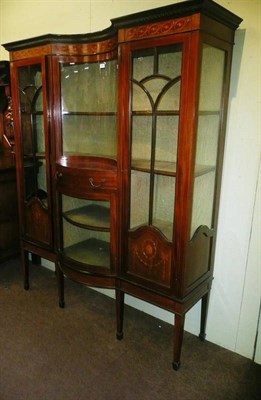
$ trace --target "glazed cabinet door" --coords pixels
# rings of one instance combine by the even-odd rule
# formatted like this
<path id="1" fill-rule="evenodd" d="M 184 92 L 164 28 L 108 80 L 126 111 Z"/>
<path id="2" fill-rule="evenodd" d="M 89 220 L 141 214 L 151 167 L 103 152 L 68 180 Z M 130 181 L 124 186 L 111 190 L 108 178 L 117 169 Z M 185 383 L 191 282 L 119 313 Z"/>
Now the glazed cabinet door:
<path id="1" fill-rule="evenodd" d="M 125 66 L 129 74 L 129 102 L 130 114 L 128 126 L 128 143 L 126 156 L 127 162 L 124 168 L 127 172 L 124 179 L 127 183 L 125 187 L 126 205 L 127 210 L 124 217 L 125 221 L 125 232 L 127 233 L 126 252 L 123 269 L 124 276 L 143 285 L 166 292 L 171 290 L 173 276 L 174 254 L 174 240 L 173 236 L 175 217 L 175 206 L 178 164 L 178 148 L 180 127 L 182 79 L 183 52 L 184 43 L 178 39 L 136 42 L 122 47 L 122 56 L 125 60 Z"/>
<path id="2" fill-rule="evenodd" d="M 74 279 L 82 282 L 96 284 L 96 280 L 100 277 L 104 277 L 103 283 L 97 283 L 102 286 L 112 286 L 110 281 L 105 278 L 115 274 L 118 244 L 117 230 L 117 149 L 117 59 L 104 55 L 103 58 L 95 56 L 56 58 L 54 64 L 56 77 L 55 81 L 60 83 L 55 90 L 56 96 L 56 107 L 59 111 L 57 121 L 56 164 L 57 186 L 56 186 L 58 246 L 61 268 L 63 272 Z"/>
<path id="3" fill-rule="evenodd" d="M 125 61 L 122 75 L 129 76 L 128 91 L 128 101 L 129 120 L 125 127 L 127 133 L 125 140 L 128 144 L 123 163 L 123 195 L 125 207 L 123 229 L 127 236 L 124 249 L 122 273 L 124 277 L 145 287 L 178 297 L 183 297 L 212 276 L 214 242 L 217 220 L 218 202 L 224 140 L 224 119 L 223 109 L 227 96 L 227 87 L 230 64 L 230 45 L 207 36 L 192 33 L 187 35 L 177 36 L 167 39 L 148 40 L 122 45 L 121 56 Z"/>
<path id="4" fill-rule="evenodd" d="M 47 101 L 45 59 L 41 57 L 23 61 L 11 62 L 11 69 L 13 88 L 14 118 L 16 141 L 16 155 L 17 159 L 19 204 L 21 223 L 22 238 L 27 241 L 47 248 L 51 248 L 53 244 L 52 231 L 52 215 L 51 206 L 49 144 L 48 121 Z"/>

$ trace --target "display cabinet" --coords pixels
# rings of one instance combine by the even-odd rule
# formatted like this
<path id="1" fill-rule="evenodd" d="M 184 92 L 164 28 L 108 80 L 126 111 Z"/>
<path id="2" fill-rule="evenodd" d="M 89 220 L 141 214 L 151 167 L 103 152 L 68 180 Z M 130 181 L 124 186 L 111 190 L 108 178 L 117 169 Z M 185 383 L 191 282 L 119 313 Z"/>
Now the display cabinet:
<path id="1" fill-rule="evenodd" d="M 222 165 L 224 151 L 226 118 L 234 32 L 240 24 L 241 19 L 211 0 L 192 0 L 113 19 L 109 28 L 97 33 L 78 35 L 46 35 L 4 45 L 10 52 L 12 71 L 12 88 L 14 92 L 16 137 L 19 155 L 17 159 L 23 262 L 28 288 L 28 272 L 25 254 L 31 252 L 55 261 L 60 302 L 63 306 L 63 275 L 87 285 L 116 289 L 117 339 L 123 338 L 124 297 L 126 293 L 170 311 L 175 315 L 173 362 L 174 369 L 179 369 L 184 324 L 186 312 L 201 300 L 202 305 L 200 339 L 204 340 L 209 296 L 212 283 Z"/>

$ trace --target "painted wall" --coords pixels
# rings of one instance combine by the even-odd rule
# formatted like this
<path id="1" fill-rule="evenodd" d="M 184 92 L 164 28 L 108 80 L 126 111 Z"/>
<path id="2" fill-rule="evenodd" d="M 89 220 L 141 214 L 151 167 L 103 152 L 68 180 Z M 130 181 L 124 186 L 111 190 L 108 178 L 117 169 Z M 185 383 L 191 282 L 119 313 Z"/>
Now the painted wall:
<path id="1" fill-rule="evenodd" d="M 207 327 L 207 339 L 213 342 L 252 359 L 258 322 L 261 288 L 260 242 L 260 186 L 257 185 L 260 166 L 260 86 L 260 59 L 261 37 L 260 26 L 261 4 L 260 0 L 215 0 L 220 4 L 245 19 L 236 34 L 233 62 L 223 180 L 217 246 L 215 264 L 215 274 Z M 85 33 L 104 29 L 108 27 L 112 18 L 156 7 L 178 2 L 173 0 L 85 0 L 0 0 L 0 42 L 4 43 L 49 33 Z M 127 303 L 168 322 L 173 323 L 173 316 L 169 313 L 128 296 Z M 198 335 L 199 327 L 199 303 L 187 315 L 185 329 Z M 0 59 L 8 59 L 8 53 L 1 47 Z M 261 362 L 260 354 L 256 356 L 256 361 Z M 261 346 L 257 346 L 260 352 Z"/>

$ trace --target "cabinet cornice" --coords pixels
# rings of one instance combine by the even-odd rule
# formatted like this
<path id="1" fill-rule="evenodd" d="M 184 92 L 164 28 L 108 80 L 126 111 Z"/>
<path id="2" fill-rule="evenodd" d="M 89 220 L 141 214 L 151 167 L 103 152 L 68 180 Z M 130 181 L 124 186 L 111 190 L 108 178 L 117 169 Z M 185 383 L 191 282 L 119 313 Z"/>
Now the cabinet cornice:
<path id="1" fill-rule="evenodd" d="M 111 24 L 108 28 L 97 32 L 80 34 L 47 34 L 31 38 L 3 44 L 3 47 L 10 52 L 21 50 L 34 47 L 51 46 L 49 49 L 57 51 L 61 48 L 77 44 L 81 46 L 84 45 L 93 47 L 95 43 L 98 47 L 96 52 L 101 53 L 100 47 L 107 43 L 111 44 L 111 51 L 116 45 L 118 30 L 123 29 L 132 28 L 131 32 L 137 34 L 135 27 L 164 21 L 182 19 L 174 24 L 172 23 L 171 33 L 178 31 L 183 31 L 185 25 L 190 24 L 190 20 L 189 16 L 200 13 L 226 26 L 231 29 L 235 30 L 242 21 L 242 19 L 223 7 L 211 0 L 189 0 L 181 3 L 177 3 L 140 12 L 116 18 L 110 20 Z"/>

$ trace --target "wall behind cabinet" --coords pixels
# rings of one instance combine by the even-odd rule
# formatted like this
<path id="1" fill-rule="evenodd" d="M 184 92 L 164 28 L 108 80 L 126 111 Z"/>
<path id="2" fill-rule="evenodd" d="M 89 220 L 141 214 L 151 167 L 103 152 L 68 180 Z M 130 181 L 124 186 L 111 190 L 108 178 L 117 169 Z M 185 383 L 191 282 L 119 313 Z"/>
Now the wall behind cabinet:
<path id="1" fill-rule="evenodd" d="M 232 73 L 231 88 L 221 201 L 213 287 L 207 327 L 207 339 L 212 342 L 252 359 L 258 320 L 261 292 L 260 231 L 260 206 L 257 199 L 261 189 L 257 187 L 261 145 L 260 126 L 260 58 L 261 38 L 260 25 L 261 5 L 260 0 L 217 0 L 215 1 L 244 19 L 236 35 Z M 0 42 L 4 43 L 48 33 L 85 33 L 104 29 L 108 27 L 112 18 L 177 2 L 173 0 L 96 0 L 0 0 Z M 168 322 L 173 323 L 172 314 L 134 299 L 127 298 L 129 304 Z M 187 316 L 185 329 L 193 333 L 198 334 L 199 308 L 197 304 Z M 8 53 L 1 47 L 0 59 L 8 59 Z M 256 355 L 256 361 L 261 363 L 261 355 Z"/>

